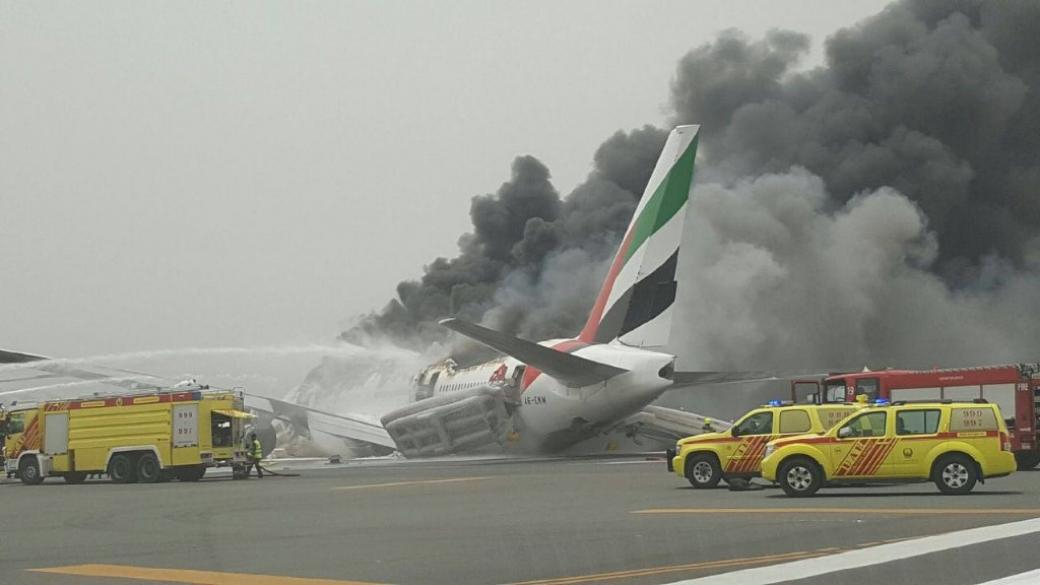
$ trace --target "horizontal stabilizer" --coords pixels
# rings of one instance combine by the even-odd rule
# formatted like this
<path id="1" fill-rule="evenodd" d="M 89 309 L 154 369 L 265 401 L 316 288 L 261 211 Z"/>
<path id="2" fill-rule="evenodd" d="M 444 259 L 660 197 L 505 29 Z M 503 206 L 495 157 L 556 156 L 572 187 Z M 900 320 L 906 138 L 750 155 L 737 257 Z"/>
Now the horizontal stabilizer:
<path id="1" fill-rule="evenodd" d="M 606 380 L 628 371 L 624 369 L 594 361 L 560 351 L 461 320 L 452 318 L 440 321 L 441 324 L 484 345 L 513 357 L 528 365 L 537 369 L 571 387 L 589 386 Z"/>

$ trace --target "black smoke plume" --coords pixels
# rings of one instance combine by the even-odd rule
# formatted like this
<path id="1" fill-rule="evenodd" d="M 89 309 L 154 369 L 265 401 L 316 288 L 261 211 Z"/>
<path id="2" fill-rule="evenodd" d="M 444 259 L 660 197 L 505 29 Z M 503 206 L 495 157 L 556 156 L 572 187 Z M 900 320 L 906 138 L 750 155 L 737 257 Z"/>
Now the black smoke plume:
<path id="1" fill-rule="evenodd" d="M 702 124 L 698 187 L 691 202 L 692 239 L 684 243 L 676 349 L 692 367 L 842 367 L 872 365 L 958 365 L 999 360 L 1040 359 L 1040 338 L 1035 331 L 1040 300 L 1040 3 L 1034 0 L 970 1 L 904 0 L 826 39 L 826 64 L 806 72 L 796 69 L 811 40 L 797 32 L 775 31 L 756 41 L 732 30 L 681 58 L 671 89 L 672 122 Z M 548 168 L 530 156 L 515 160 L 511 178 L 494 194 L 475 197 L 471 207 L 473 231 L 459 239 L 460 255 L 431 262 L 420 280 L 400 283 L 395 300 L 342 335 L 348 341 L 376 336 L 416 348 L 447 338 L 435 320 L 454 314 L 530 338 L 572 335 L 580 328 L 608 258 L 626 226 L 665 137 L 666 130 L 647 126 L 609 137 L 594 155 L 595 168 L 586 181 L 562 200 L 551 184 Z"/>

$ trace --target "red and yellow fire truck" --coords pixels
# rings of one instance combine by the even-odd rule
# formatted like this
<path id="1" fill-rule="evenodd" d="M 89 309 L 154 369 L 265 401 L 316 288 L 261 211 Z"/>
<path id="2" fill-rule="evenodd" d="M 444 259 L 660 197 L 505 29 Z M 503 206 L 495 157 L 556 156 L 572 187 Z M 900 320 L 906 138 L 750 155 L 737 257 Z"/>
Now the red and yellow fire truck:
<path id="1" fill-rule="evenodd" d="M 1040 370 L 1040 364 L 1013 364 L 969 368 L 922 370 L 882 370 L 830 375 L 821 382 L 813 380 L 797 380 L 792 385 L 793 399 L 803 402 L 852 402 L 862 395 L 869 401 L 881 398 L 894 402 L 903 401 L 968 401 L 983 399 L 998 406 L 1010 432 L 1012 448 L 1020 469 L 1028 469 L 1040 464 Z"/>
<path id="2" fill-rule="evenodd" d="M 17 476 L 26 484 L 38 484 L 48 477 L 63 477 L 67 483 L 81 483 L 91 474 L 106 473 L 116 483 L 157 482 L 176 477 L 183 481 L 198 481 L 209 466 L 245 464 L 243 445 L 244 420 L 253 416 L 243 410 L 243 398 L 240 393 L 228 391 L 205 391 L 201 388 L 159 390 L 149 393 L 104 396 L 19 405 L 7 411 L 0 411 L 0 442 L 3 446 L 1 459 L 8 474 Z"/>

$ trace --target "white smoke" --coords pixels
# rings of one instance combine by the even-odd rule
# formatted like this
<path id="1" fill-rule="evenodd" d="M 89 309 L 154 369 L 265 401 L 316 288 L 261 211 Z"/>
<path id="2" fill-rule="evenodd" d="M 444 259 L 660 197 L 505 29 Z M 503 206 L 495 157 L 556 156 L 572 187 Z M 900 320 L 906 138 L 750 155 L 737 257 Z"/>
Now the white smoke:
<path id="1" fill-rule="evenodd" d="M 679 310 L 673 339 L 686 369 L 702 366 L 739 369 L 780 368 L 847 368 L 899 366 L 965 365 L 1035 360 L 1040 343 L 1027 324 L 1040 307 L 1037 277 L 990 259 L 978 286 L 953 291 L 929 269 L 937 257 L 935 238 L 918 206 L 891 187 L 862 193 L 835 210 L 820 178 L 798 167 L 788 172 L 742 180 L 731 186 L 712 184 L 698 187 L 691 201 L 688 235 L 681 254 Z"/>
<path id="2" fill-rule="evenodd" d="M 287 400 L 335 413 L 343 413 L 368 417 L 375 421 L 382 414 L 408 403 L 411 398 L 414 376 L 424 367 L 442 356 L 445 350 L 438 346 L 422 353 L 401 348 L 384 340 L 368 340 L 368 347 L 353 346 L 357 351 L 326 355 L 319 366 L 313 368 L 303 381 L 286 395 Z"/>

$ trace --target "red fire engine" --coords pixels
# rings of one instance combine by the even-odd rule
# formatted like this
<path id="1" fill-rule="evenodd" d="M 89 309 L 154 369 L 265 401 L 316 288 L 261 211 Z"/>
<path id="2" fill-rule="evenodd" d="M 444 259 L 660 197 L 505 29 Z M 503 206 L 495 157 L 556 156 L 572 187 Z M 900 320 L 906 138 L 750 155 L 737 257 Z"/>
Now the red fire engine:
<path id="1" fill-rule="evenodd" d="M 872 401 L 879 398 L 894 401 L 950 400 L 963 401 L 982 399 L 998 405 L 1011 434 L 1012 449 L 1021 469 L 1028 469 L 1040 464 L 1040 364 L 1013 364 L 970 368 L 923 370 L 882 370 L 830 375 L 821 382 L 804 380 L 795 381 L 792 385 L 793 400 L 804 402 L 852 402 L 862 395 Z"/>

